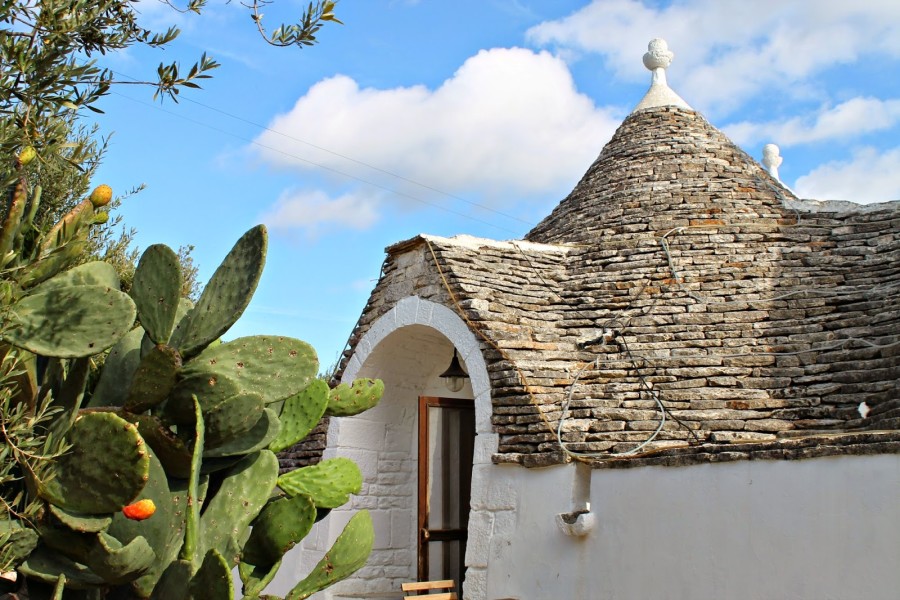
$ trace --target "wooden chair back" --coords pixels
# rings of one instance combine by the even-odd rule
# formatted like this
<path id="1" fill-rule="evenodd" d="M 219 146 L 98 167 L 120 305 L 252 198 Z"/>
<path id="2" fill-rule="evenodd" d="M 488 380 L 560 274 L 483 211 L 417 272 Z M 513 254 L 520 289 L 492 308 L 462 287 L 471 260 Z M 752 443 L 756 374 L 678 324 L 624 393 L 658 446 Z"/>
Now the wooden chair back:
<path id="1" fill-rule="evenodd" d="M 402 590 L 406 593 L 405 598 L 418 598 L 432 600 L 458 600 L 458 596 L 454 590 L 455 584 L 453 580 L 442 580 L 438 581 L 416 582 L 405 583 L 401 584 Z"/>

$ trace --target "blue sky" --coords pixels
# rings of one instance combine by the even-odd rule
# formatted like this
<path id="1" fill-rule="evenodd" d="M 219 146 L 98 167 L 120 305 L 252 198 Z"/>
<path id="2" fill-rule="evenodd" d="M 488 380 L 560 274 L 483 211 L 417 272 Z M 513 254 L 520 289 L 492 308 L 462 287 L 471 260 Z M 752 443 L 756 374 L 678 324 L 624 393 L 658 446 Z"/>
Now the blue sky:
<path id="1" fill-rule="evenodd" d="M 667 80 L 682 98 L 758 160 L 766 142 L 781 146 L 781 179 L 802 197 L 875 202 L 900 199 L 900 3 L 895 0 L 755 0 L 688 0 L 673 2 L 642 0 L 340 0 L 335 12 L 345 25 L 327 25 L 319 34 L 320 45 L 301 50 L 270 48 L 259 39 L 247 12 L 238 2 L 211 4 L 201 17 L 177 14 L 155 0 L 145 0 L 138 6 L 150 26 L 180 25 L 183 35 L 167 50 L 133 49 L 106 57 L 103 64 L 125 77 L 148 79 L 160 61 L 180 60 L 186 69 L 205 50 L 222 64 L 200 90 L 186 90 L 180 103 L 153 104 L 149 89 L 120 85 L 100 106 L 107 112 L 95 119 L 113 139 L 97 179 L 122 192 L 144 183 L 147 189 L 125 200 L 120 214 L 138 231 L 137 244 L 193 245 L 204 282 L 243 231 L 262 221 L 270 228 L 267 268 L 255 298 L 229 337 L 259 333 L 291 335 L 313 343 L 324 365 L 334 363 L 376 282 L 386 246 L 422 233 L 447 236 L 466 234 L 497 239 L 520 238 L 568 193 L 649 86 L 649 75 L 640 62 L 651 38 L 664 37 L 675 55 Z M 265 23 L 292 19 L 307 2 L 277 0 L 265 10 Z"/>

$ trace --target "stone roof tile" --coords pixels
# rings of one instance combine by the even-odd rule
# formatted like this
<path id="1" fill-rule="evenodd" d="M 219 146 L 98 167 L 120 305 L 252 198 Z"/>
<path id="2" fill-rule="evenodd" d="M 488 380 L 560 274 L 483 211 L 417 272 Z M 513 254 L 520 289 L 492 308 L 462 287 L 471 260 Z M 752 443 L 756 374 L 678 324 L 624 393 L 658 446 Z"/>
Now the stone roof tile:
<path id="1" fill-rule="evenodd" d="M 803 458 L 838 453 L 897 452 L 900 423 L 900 202 L 851 211 L 846 204 L 802 202 L 693 109 L 665 104 L 639 110 L 628 117 L 570 195 L 522 240 L 501 242 L 468 237 L 421 236 L 390 246 L 381 277 L 350 339 L 344 363 L 373 322 L 404 297 L 415 295 L 458 310 L 480 337 L 492 388 L 493 426 L 501 437 L 495 461 L 537 466 L 581 458 L 599 467 L 765 458 Z"/>

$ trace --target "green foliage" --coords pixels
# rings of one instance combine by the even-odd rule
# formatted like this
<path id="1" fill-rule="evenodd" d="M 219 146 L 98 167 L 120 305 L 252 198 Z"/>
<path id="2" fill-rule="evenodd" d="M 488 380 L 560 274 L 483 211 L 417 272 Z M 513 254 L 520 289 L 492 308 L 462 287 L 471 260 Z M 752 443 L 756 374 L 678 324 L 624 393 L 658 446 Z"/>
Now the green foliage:
<path id="1" fill-rule="evenodd" d="M 280 47 L 293 46 L 308 46 L 316 43 L 315 35 L 321 28 L 325 22 L 331 22 L 342 23 L 334 16 L 335 1 L 328 0 L 318 1 L 314 4 L 310 3 L 297 24 L 279 24 L 271 33 L 267 33 L 263 25 L 263 15 L 259 10 L 272 2 L 264 0 L 252 0 L 245 5 L 252 11 L 252 18 L 262 36 L 269 44 Z"/>
<path id="2" fill-rule="evenodd" d="M 50 470 L 54 459 L 63 454 L 69 446 L 63 439 L 46 433 L 46 428 L 60 411 L 59 407 L 52 407 L 48 397 L 34 407 L 16 400 L 25 371 L 15 352 L 7 346 L 0 361 L 0 467 L 0 558 L 0 571 L 6 572 L 26 558 L 37 542 L 34 525 L 43 510 L 44 504 L 37 496 L 28 493 L 25 480 L 50 484 L 53 476 Z"/>
<path id="3" fill-rule="evenodd" d="M 0 193 L 6 195 L 16 187 L 24 174 L 24 187 L 31 191 L 43 188 L 43 200 L 27 207 L 30 215 L 25 226 L 24 237 L 35 236 L 73 209 L 87 191 L 87 187 L 106 150 L 108 138 L 99 137 L 97 127 L 81 125 L 78 120 L 87 111 L 102 112 L 98 104 L 114 85 L 148 85 L 154 89 L 154 97 L 176 99 L 184 88 L 197 88 L 219 64 L 204 53 L 187 69 L 175 62 L 157 65 L 154 78 L 144 81 L 122 81 L 112 70 L 100 67 L 98 58 L 107 53 L 139 46 L 163 49 L 180 35 L 177 26 L 156 32 L 141 25 L 139 4 L 133 0 L 11 0 L 0 2 L 0 140 Z M 63 262 L 80 253 L 81 261 L 102 258 L 117 267 L 124 290 L 129 291 L 137 253 L 132 247 L 134 230 L 123 227 L 119 217 L 107 218 L 122 200 L 121 196 L 95 217 L 107 220 L 103 227 L 95 228 L 88 240 L 59 253 L 71 256 L 57 258 Z M 315 35 L 325 22 L 334 21 L 333 2 L 324 3 L 328 6 L 311 5 L 301 14 L 298 24 L 279 27 L 290 32 L 282 44 L 303 47 L 315 42 Z M 195 299 L 198 287 L 189 244 L 177 250 L 184 268 L 183 296 Z M 183 10 L 166 1 L 175 10 L 200 14 L 206 0 L 190 0 Z M 3 206 L 1 218 L 19 218 L 10 211 L 27 209 L 10 201 Z M 259 27 L 261 19 L 257 9 L 266 1 L 247 6 Z M 20 155 L 29 157 L 26 165 L 12 159 Z M 0 256 L 7 251 L 0 237 Z"/>
<path id="4" fill-rule="evenodd" d="M 129 0 L 25 0 L 0 2 L 0 22 L 6 24 L 0 40 L 0 156 L 15 156 L 25 146 L 35 147 L 41 160 L 63 152 L 70 163 L 78 164 L 91 159 L 92 151 L 86 139 L 70 146 L 71 112 L 85 109 L 101 112 L 96 104 L 115 84 L 150 85 L 154 90 L 154 96 L 176 100 L 183 88 L 199 88 L 199 82 L 210 77 L 210 72 L 220 65 L 204 52 L 191 67 L 184 69 L 176 62 L 158 64 L 154 79 L 141 82 L 117 80 L 115 73 L 98 65 L 97 56 L 137 45 L 163 49 L 181 34 L 177 27 L 154 31 L 141 26 L 138 4 Z M 304 47 L 316 43 L 315 36 L 325 22 L 340 22 L 334 15 L 335 1 L 311 3 L 295 24 L 279 24 L 271 36 L 265 33 L 261 8 L 271 3 L 266 0 L 254 0 L 246 5 L 262 37 L 271 45 Z M 189 0 L 184 9 L 167 0 L 166 4 L 180 12 L 201 13 L 207 0 Z M 5 179 L 2 188 L 16 180 Z"/>
<path id="5" fill-rule="evenodd" d="M 81 111 L 100 111 L 96 103 L 118 82 L 114 73 L 97 65 L 97 55 L 138 45 L 163 48 L 179 34 L 175 27 L 157 33 L 139 25 L 138 4 L 130 0 L 27 0 L 0 2 L 0 193 L 5 199 L 0 217 L 0 471 L 0 570 L 17 570 L 20 583 L 40 598 L 233 598 L 230 568 L 252 558 L 256 563 L 244 583 L 247 598 L 257 597 L 281 564 L 281 555 L 307 533 L 315 507 L 314 498 L 297 493 L 289 497 L 277 488 L 278 466 L 273 450 L 302 438 L 323 412 L 327 390 L 303 395 L 319 366 L 314 351 L 300 340 L 258 336 L 221 343 L 219 339 L 241 315 L 256 288 L 265 259 L 266 231 L 255 227 L 238 242 L 201 295 L 188 245 L 177 251 L 154 245 L 139 263 L 130 243 L 135 233 L 108 216 L 121 197 L 100 208 L 85 198 L 107 142 L 77 122 Z M 371 547 L 371 521 L 362 512 L 329 554 L 336 568 L 319 569 L 295 595 L 345 576 L 362 565 Z M 268 44 L 304 46 L 312 44 L 323 23 L 336 20 L 333 1 L 310 3 L 295 25 L 280 25 L 271 36 L 265 34 L 259 9 L 269 2 L 256 0 L 246 5 Z M 190 68 L 161 63 L 151 84 L 157 97 L 176 100 L 182 88 L 196 88 L 219 64 L 205 54 Z M 128 520 L 121 509 L 137 500 L 155 504 L 156 512 L 143 521 Z M 276 525 L 287 505 L 307 507 L 284 531 Z M 191 0 L 181 9 L 164 0 L 178 11 L 200 13 L 206 0 Z M 327 495 L 328 484 L 306 473 L 318 495 Z M 250 530 L 260 524 L 250 547 Z"/>
<path id="6" fill-rule="evenodd" d="M 326 383 L 314 377 L 319 367 L 314 351 L 300 340 L 274 336 L 252 336 L 222 343 L 216 338 L 238 319 L 255 290 L 266 252 L 265 229 L 253 228 L 235 244 L 193 310 L 177 309 L 181 272 L 173 250 L 153 245 L 139 262 L 131 297 L 117 291 L 116 269 L 94 262 L 53 273 L 44 283 L 23 290 L 15 280 L 25 269 L 7 269 L 6 330 L 0 332 L 10 358 L 35 352 L 50 359 L 42 373 L 27 364 L 7 371 L 4 407 L 33 440 L 25 451 L 16 439 L 3 451 L 12 457 L 7 479 L 16 493 L 7 502 L 10 525 L 0 531 L 1 557 L 27 581 L 56 587 L 63 599 L 74 590 L 91 590 L 92 597 L 193 598 L 234 598 L 230 569 L 239 565 L 246 598 L 256 598 L 277 572 L 284 554 L 308 533 L 320 510 L 337 508 L 361 489 L 362 477 L 355 463 L 339 457 L 280 476 L 275 452 L 305 437 L 325 412 L 333 396 Z M 288 597 L 302 598 L 348 575 L 363 565 L 372 545 L 371 521 L 364 511 L 353 518 L 326 558 Z M 91 209 L 80 204 L 36 243 L 51 249 L 88 235 Z M 81 350 L 92 346 L 113 346 L 93 394 L 86 384 L 89 359 Z M 374 404 L 384 387 L 366 379 L 335 396 L 350 395 L 353 411 Z M 139 500 L 152 500 L 157 512 L 143 522 L 129 521 L 121 508 Z M 140 325 L 110 333 L 111 311 L 120 304 Z M 77 319 L 51 321 L 60 307 L 42 298 L 55 294 L 77 309 Z M 54 323 L 51 337 L 41 328 L 20 326 L 21 322 Z M 39 416 L 41 427 L 26 419 L 30 411 Z"/>

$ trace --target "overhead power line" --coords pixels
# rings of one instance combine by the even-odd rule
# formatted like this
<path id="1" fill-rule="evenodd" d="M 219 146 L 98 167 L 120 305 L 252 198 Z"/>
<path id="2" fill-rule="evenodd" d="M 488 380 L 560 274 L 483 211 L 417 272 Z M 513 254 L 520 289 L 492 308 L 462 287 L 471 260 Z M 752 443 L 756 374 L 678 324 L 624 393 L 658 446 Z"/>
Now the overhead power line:
<path id="1" fill-rule="evenodd" d="M 312 166 L 384 191 L 395 196 L 405 198 L 520 237 L 520 232 L 425 199 L 420 197 L 354 174 L 251 139 L 218 126 L 213 125 L 165 108 L 157 104 L 138 99 L 119 92 L 110 92 L 122 98 L 157 110 L 216 132 L 224 134 L 249 144 L 271 151 Z M 227 111 L 190 99 L 182 98 L 204 109 L 218 113 L 231 119 L 251 125 L 263 131 L 269 132 L 397 179 L 507 219 L 513 220 L 529 226 L 535 226 L 532 222 L 503 212 L 377 166 L 266 126 Z M 120 76 L 131 79 L 129 75 L 117 72 Z"/>
<path id="2" fill-rule="evenodd" d="M 317 144 L 277 130 L 209 105 L 187 98 L 186 100 L 194 104 L 236 120 L 252 125 L 264 131 L 269 132 L 343 159 L 439 194 L 468 204 L 475 207 L 512 220 L 518 221 L 526 225 L 533 226 L 537 224 L 503 212 L 440 189 L 366 162 L 332 150 Z"/>

